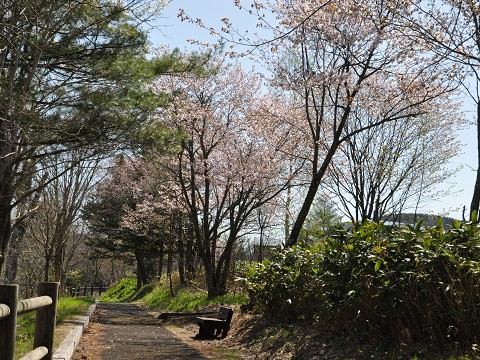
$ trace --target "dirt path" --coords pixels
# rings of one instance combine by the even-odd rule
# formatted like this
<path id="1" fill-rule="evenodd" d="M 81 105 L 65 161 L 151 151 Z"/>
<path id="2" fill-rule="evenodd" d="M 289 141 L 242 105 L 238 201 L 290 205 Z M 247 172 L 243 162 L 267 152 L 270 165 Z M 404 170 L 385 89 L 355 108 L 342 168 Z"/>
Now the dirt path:
<path id="1" fill-rule="evenodd" d="M 146 359 L 186 359 L 203 359 L 207 360 L 199 351 L 188 345 L 162 326 L 160 322 L 148 314 L 137 305 L 124 303 L 100 303 L 90 324 L 83 335 L 72 359 L 77 360 L 123 360 Z"/>

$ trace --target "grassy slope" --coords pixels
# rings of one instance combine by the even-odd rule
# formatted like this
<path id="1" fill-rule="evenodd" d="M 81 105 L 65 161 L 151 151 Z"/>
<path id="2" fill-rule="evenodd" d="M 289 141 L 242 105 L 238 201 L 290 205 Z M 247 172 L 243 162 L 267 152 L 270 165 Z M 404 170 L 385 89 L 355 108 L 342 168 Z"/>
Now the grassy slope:
<path id="1" fill-rule="evenodd" d="M 21 315 L 18 317 L 18 321 L 16 343 L 16 359 L 18 359 L 33 349 L 33 340 L 35 325 L 35 311 L 27 314 Z M 60 298 L 58 302 L 56 321 L 58 326 L 64 321 L 75 316 L 85 314 L 89 306 L 94 303 L 94 298 Z"/>
<path id="2" fill-rule="evenodd" d="M 136 280 L 129 278 L 125 278 L 120 280 L 106 291 L 106 292 L 99 297 L 99 301 L 104 302 L 119 302 L 128 301 L 131 297 L 135 295 L 136 291 Z"/>
<path id="3" fill-rule="evenodd" d="M 159 286 L 154 288 L 151 292 L 141 299 L 151 308 L 155 308 L 177 312 L 190 312 L 213 305 L 228 305 L 241 304 L 248 301 L 247 297 L 229 293 L 225 295 L 208 299 L 206 292 L 202 292 L 197 290 L 193 290 L 182 288 L 177 288 L 174 292 L 176 297 L 172 297 L 169 289 L 164 287 Z"/>
<path id="4" fill-rule="evenodd" d="M 188 312 L 197 310 L 212 305 L 230 305 L 246 303 L 249 299 L 245 296 L 229 293 L 225 295 L 209 299 L 207 297 L 207 292 L 195 289 L 182 288 L 177 286 L 174 290 L 175 296 L 171 295 L 169 287 L 159 283 L 146 285 L 140 291 L 136 291 L 136 281 L 132 279 L 122 279 L 99 298 L 100 301 L 107 302 L 117 302 L 137 300 L 144 302 L 148 307 L 177 312 Z"/>

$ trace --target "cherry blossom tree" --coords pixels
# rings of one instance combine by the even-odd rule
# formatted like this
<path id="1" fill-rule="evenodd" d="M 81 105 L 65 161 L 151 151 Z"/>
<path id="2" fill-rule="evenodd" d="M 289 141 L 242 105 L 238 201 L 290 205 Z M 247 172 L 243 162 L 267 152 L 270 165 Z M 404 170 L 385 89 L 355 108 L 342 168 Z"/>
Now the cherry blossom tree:
<path id="1" fill-rule="evenodd" d="M 168 232 L 162 222 L 164 218 L 161 213 L 163 209 L 158 201 L 153 201 L 153 195 L 145 191 L 142 185 L 143 175 L 141 162 L 125 156 L 120 156 L 115 161 L 109 172 L 108 176 L 96 186 L 95 193 L 84 209 L 84 217 L 90 229 L 96 234 L 89 243 L 90 247 L 95 251 L 94 256 L 107 258 L 111 257 L 120 258 L 127 262 L 135 262 L 137 271 L 137 286 L 140 287 L 150 281 L 152 277 L 148 270 L 149 262 L 154 261 L 162 252 L 164 243 L 168 236 Z"/>
<path id="2" fill-rule="evenodd" d="M 173 130 L 182 130 L 184 134 L 176 161 L 170 164 L 170 169 L 179 188 L 193 225 L 197 247 L 205 269 L 209 297 L 225 294 L 233 248 L 245 225 L 256 209 L 277 196 L 289 182 L 283 173 L 284 156 L 263 139 L 261 133 L 255 130 L 275 113 L 277 104 L 262 94 L 261 82 L 256 75 L 244 72 L 238 65 L 226 66 L 222 60 L 214 60 L 208 72 L 200 76 L 173 76 L 160 78 L 154 85 L 157 92 L 167 96 L 170 102 L 160 121 Z"/>
<path id="3" fill-rule="evenodd" d="M 270 6 L 279 21 L 274 40 L 268 44 L 271 54 L 264 59 L 274 75 L 273 84 L 288 97 L 296 109 L 295 113 L 272 122 L 267 130 L 277 144 L 286 144 L 282 150 L 308 163 L 308 189 L 286 245 L 290 246 L 296 243 L 318 189 L 337 151 L 356 134 L 392 121 L 423 116 L 446 101 L 446 94 L 451 90 L 449 74 L 442 72 L 435 55 L 429 57 L 415 39 L 397 29 L 395 20 L 409 14 L 410 8 L 404 1 L 359 1 L 343 0 L 323 2 L 313 1 L 287 0 L 271 2 Z M 361 105 L 374 115 L 359 121 L 353 117 L 352 110 Z"/>

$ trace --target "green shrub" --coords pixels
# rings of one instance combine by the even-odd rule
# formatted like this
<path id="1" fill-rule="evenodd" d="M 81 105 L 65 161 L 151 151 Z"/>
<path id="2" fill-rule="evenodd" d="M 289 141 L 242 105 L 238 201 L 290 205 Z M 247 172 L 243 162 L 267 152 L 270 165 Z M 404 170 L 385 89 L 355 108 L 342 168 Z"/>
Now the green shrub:
<path id="1" fill-rule="evenodd" d="M 125 279 L 121 279 L 102 295 L 99 298 L 100 301 L 105 302 L 120 302 L 129 300 L 136 292 L 137 282 L 135 279 L 127 278 L 123 278 Z"/>
<path id="2" fill-rule="evenodd" d="M 480 328 L 480 246 L 478 225 L 470 223 L 457 223 L 451 228 L 445 229 L 440 220 L 436 227 L 422 229 L 421 225 L 388 232 L 382 224 L 367 223 L 335 238 L 325 238 L 324 242 L 314 247 L 298 246 L 278 252 L 270 260 L 258 265 L 255 272 L 246 280 L 251 290 L 251 296 L 255 307 L 272 317 L 279 316 L 283 319 L 314 318 L 333 329 L 377 332 L 403 343 L 426 342 L 442 345 L 453 343 L 475 344 Z"/>

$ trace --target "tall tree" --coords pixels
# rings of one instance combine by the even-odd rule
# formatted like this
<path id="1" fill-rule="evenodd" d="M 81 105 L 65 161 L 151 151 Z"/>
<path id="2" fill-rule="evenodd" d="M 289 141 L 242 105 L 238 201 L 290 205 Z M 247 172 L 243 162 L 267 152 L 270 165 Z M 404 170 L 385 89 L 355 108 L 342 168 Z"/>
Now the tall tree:
<path id="1" fill-rule="evenodd" d="M 434 187 L 445 182 L 452 173 L 447 167 L 449 160 L 460 153 L 460 144 L 455 139 L 458 127 L 462 125 L 461 118 L 452 103 L 446 102 L 444 107 L 441 103 L 427 115 L 417 117 L 394 120 L 379 127 L 374 127 L 350 137 L 349 141 L 341 147 L 335 156 L 322 187 L 336 196 L 343 212 L 353 222 L 363 222 L 367 220 L 379 221 L 400 213 L 405 209 L 416 210 L 426 200 L 433 200 L 437 194 Z M 360 104 L 352 109 L 353 127 L 359 117 L 376 116 Z"/>
<path id="2" fill-rule="evenodd" d="M 163 255 L 164 244 L 169 241 L 170 227 L 170 217 L 165 213 L 162 201 L 155 201 L 151 193 L 145 192 L 142 186 L 143 174 L 141 162 L 120 155 L 115 161 L 109 172 L 109 176 L 97 185 L 95 192 L 84 209 L 84 216 L 90 229 L 97 235 L 90 239 L 89 245 L 94 252 L 93 256 L 102 258 L 121 258 L 128 262 L 136 263 L 137 273 L 137 286 L 141 287 L 150 281 L 153 276 L 148 270 L 149 262 L 156 259 L 159 255 Z"/>
<path id="3" fill-rule="evenodd" d="M 67 242 L 72 236 L 74 227 L 80 216 L 80 211 L 88 195 L 96 181 L 99 158 L 88 158 L 83 149 L 72 152 L 59 154 L 50 159 L 43 159 L 44 171 L 50 173 L 53 180 L 44 189 L 40 197 L 38 213 L 34 220 L 31 231 L 36 238 L 43 246 L 45 261 L 44 281 L 50 281 L 50 267 L 53 266 L 53 281 L 61 282 L 64 286 L 63 280 L 64 276 L 63 272 Z"/>
<path id="4" fill-rule="evenodd" d="M 131 105 L 138 100 L 133 91 L 129 92 L 125 89 L 135 83 L 138 90 L 142 88 L 138 82 L 146 74 L 139 70 L 144 62 L 140 57 L 145 51 L 146 36 L 140 28 L 145 14 L 147 1 L 139 0 L 126 1 L 94 0 L 81 1 L 73 0 L 50 0 L 44 1 L 22 0 L 7 0 L 0 4 L 1 19 L 0 24 L 0 239 L 0 271 L 4 262 L 4 257 L 11 234 L 12 212 L 20 202 L 38 189 L 24 190 L 20 183 L 30 176 L 30 163 L 70 149 L 86 146 L 91 147 L 109 144 L 118 137 L 141 115 L 140 111 L 134 112 Z M 105 106 L 116 104 L 117 111 L 105 111 Z M 117 99 L 125 99 L 120 104 Z"/>
<path id="5" fill-rule="evenodd" d="M 394 24 L 395 20 L 410 11 L 410 7 L 403 1 L 363 1 L 341 0 L 321 2 L 313 1 L 287 0 L 274 2 L 271 8 L 279 21 L 276 40 L 267 44 L 271 49 L 271 56 L 265 57 L 275 75 L 273 82 L 282 91 L 289 94 L 291 101 L 296 104 L 297 114 L 271 124 L 271 134 L 278 139 L 277 143 L 290 142 L 290 154 L 305 161 L 309 168 L 307 192 L 286 244 L 290 246 L 296 243 L 304 223 L 319 187 L 337 150 L 355 134 L 397 119 L 417 117 L 428 112 L 434 105 L 432 100 L 450 90 L 447 73 L 441 73 L 433 58 L 428 58 L 413 38 L 400 31 Z M 362 122 L 352 120 L 352 109 L 359 103 L 379 115 Z M 256 8 L 265 6 L 256 2 Z"/>
<path id="6" fill-rule="evenodd" d="M 237 65 L 225 67 L 222 60 L 212 62 L 210 71 L 196 76 L 164 77 L 158 80 L 159 93 L 164 94 L 164 88 L 170 103 L 160 121 L 173 129 L 183 130 L 184 136 L 176 161 L 168 165 L 172 173 L 173 181 L 177 183 L 192 222 L 198 251 L 204 265 L 209 297 L 225 294 L 234 246 L 249 218 L 254 215 L 254 210 L 266 203 L 283 191 L 289 180 L 282 179 L 284 159 L 264 140 L 256 129 L 261 121 L 266 121 L 272 105 L 261 93 L 261 83 L 257 76 L 243 72 Z"/>

